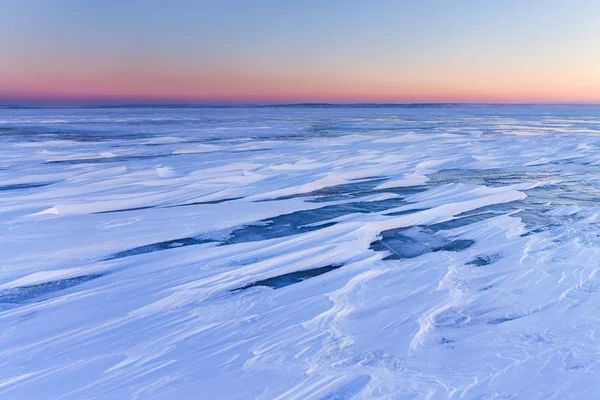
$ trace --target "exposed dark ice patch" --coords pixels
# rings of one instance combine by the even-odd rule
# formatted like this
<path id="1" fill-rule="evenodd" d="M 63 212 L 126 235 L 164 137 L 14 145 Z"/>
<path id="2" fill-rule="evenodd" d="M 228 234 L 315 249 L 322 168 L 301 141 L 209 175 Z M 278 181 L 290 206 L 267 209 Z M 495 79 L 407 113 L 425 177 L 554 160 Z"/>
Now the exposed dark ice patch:
<path id="1" fill-rule="evenodd" d="M 494 217 L 500 215 L 489 212 L 483 212 L 475 214 L 460 214 L 455 218 L 451 220 L 434 224 L 426 226 L 433 232 L 437 232 L 446 230 L 450 230 L 462 227 Z"/>
<path id="2" fill-rule="evenodd" d="M 462 239 L 450 240 L 436 233 L 428 227 L 423 227 L 415 226 L 415 227 L 396 229 L 382 232 L 379 240 L 372 242 L 370 248 L 375 251 L 381 251 L 391 253 L 383 260 L 398 260 L 414 258 L 427 253 L 443 251 L 458 252 L 465 250 L 473 245 L 475 241 Z"/>
<path id="3" fill-rule="evenodd" d="M 455 240 L 441 246 L 433 248 L 432 252 L 444 251 L 457 252 L 464 251 L 476 243 L 472 240 L 466 240 L 462 239 L 460 240 Z"/>
<path id="4" fill-rule="evenodd" d="M 0 135 L 19 142 L 39 142 L 49 140 L 61 140 L 83 142 L 99 142 L 105 139 L 108 139 L 97 133 L 85 132 L 69 132 L 51 131 L 45 130 L 39 126 L 33 126 L 26 128 L 12 128 L 0 127 Z"/>
<path id="5" fill-rule="evenodd" d="M 101 277 L 104 274 L 91 274 L 77 277 L 41 283 L 32 285 L 20 286 L 0 291 L 0 303 L 17 304 L 22 304 L 34 299 L 59 291 L 79 285 L 91 280 Z"/>
<path id="6" fill-rule="evenodd" d="M 139 160 L 153 159 L 160 158 L 176 156 L 176 154 L 158 154 L 154 155 L 148 155 L 126 156 L 104 157 L 93 158 L 77 159 L 58 160 L 54 160 L 46 161 L 45 164 L 77 165 L 78 164 L 98 164 Z"/>
<path id="7" fill-rule="evenodd" d="M 277 238 L 285 237 L 320 229 L 334 225 L 336 223 L 326 223 L 315 226 L 303 226 L 295 222 L 299 221 L 293 221 L 293 217 L 285 218 L 277 217 L 273 219 L 259 224 L 249 225 L 243 228 L 233 231 L 228 239 L 224 241 L 221 245 L 226 245 L 253 242 Z M 291 222 L 284 222 L 287 220 Z"/>
<path id="8" fill-rule="evenodd" d="M 101 211 L 93 213 L 94 214 L 99 214 L 116 213 L 132 211 L 147 210 L 145 209 L 157 208 L 154 206 L 142 206 L 144 207 L 140 207 L 121 209 L 113 210 Z"/>
<path id="9" fill-rule="evenodd" d="M 51 183 L 38 183 L 20 184 L 4 185 L 0 185 L 0 191 L 6 191 L 17 190 L 26 189 L 37 188 L 47 186 L 53 184 L 53 182 L 49 182 Z"/>
<path id="10" fill-rule="evenodd" d="M 273 200 L 282 200 L 294 198 L 300 198 L 309 197 L 307 201 L 316 203 L 338 201 L 359 198 L 378 193 L 392 193 L 404 197 L 427 190 L 427 186 L 415 186 L 380 189 L 374 189 L 379 185 L 388 180 L 388 178 L 383 178 L 365 178 L 362 180 L 356 180 L 349 183 L 331 186 L 320 189 L 310 192 L 280 197 Z"/>
<path id="11" fill-rule="evenodd" d="M 231 198 L 226 198 L 217 200 L 207 201 L 201 201 L 189 203 L 172 205 L 164 207 L 165 208 L 181 207 L 199 205 L 210 205 L 219 204 L 223 203 L 242 199 L 244 197 L 235 197 Z"/>
<path id="12" fill-rule="evenodd" d="M 493 325 L 497 325 L 502 323 L 512 321 L 520 318 L 523 316 L 508 316 L 504 317 L 501 317 L 492 319 L 486 322 L 489 324 Z"/>
<path id="13" fill-rule="evenodd" d="M 548 229 L 542 228 L 537 228 L 539 229 L 534 229 L 520 235 L 520 237 L 527 237 L 537 233 L 543 232 L 544 231 Z"/>
<path id="14" fill-rule="evenodd" d="M 401 197 L 405 197 L 429 190 L 431 186 L 421 185 L 415 185 L 417 186 L 397 187 L 392 187 L 379 190 L 375 192 L 381 192 L 392 193 L 400 196 Z"/>
<path id="15" fill-rule="evenodd" d="M 144 206 L 138 207 L 103 211 L 93 213 L 95 214 L 119 213 L 121 212 L 136 211 L 149 209 L 156 208 L 169 208 L 190 206 L 197 205 L 210 205 L 223 203 L 240 199 L 243 197 L 237 197 L 235 198 L 229 198 L 217 200 L 200 202 L 196 202 L 183 204 L 179 204 L 167 206 Z"/>
<path id="16" fill-rule="evenodd" d="M 431 251 L 435 246 L 439 246 L 443 243 L 443 239 L 438 236 L 434 236 L 431 231 L 427 231 L 426 228 L 413 227 L 411 228 L 403 228 L 381 232 L 381 239 L 371 243 L 370 248 L 375 251 L 386 251 L 392 253 L 383 260 L 413 258 Z"/>
<path id="17" fill-rule="evenodd" d="M 549 208 L 544 208 L 539 204 L 534 204 L 535 199 L 528 197 L 526 200 L 514 201 L 506 203 L 489 205 L 459 214 L 452 220 L 430 225 L 428 226 L 434 231 L 448 230 L 466 226 L 471 224 L 502 215 L 512 214 L 515 217 L 520 218 L 528 229 L 539 231 L 547 230 L 552 224 L 552 220 L 543 212 Z"/>
<path id="18" fill-rule="evenodd" d="M 189 237 L 167 241 L 154 243 L 137 247 L 116 253 L 104 259 L 105 260 L 112 260 L 132 256 L 144 254 L 176 248 L 203 244 L 216 241 L 212 239 Z"/>
<path id="19" fill-rule="evenodd" d="M 341 267 L 341 265 L 330 265 L 328 266 L 293 272 L 257 281 L 233 290 L 231 291 L 240 291 L 259 286 L 269 287 L 274 289 L 278 289 L 318 276 L 337 269 Z"/>
<path id="20" fill-rule="evenodd" d="M 384 180 L 388 179 L 381 176 L 365 176 L 367 177 L 363 177 L 350 179 L 351 182 L 360 182 L 372 180 Z"/>
<path id="21" fill-rule="evenodd" d="M 105 136 L 97 133 L 89 133 L 67 132 L 62 132 L 58 133 L 52 133 L 53 139 L 62 140 L 82 142 L 100 142 L 111 138 Z"/>
<path id="22" fill-rule="evenodd" d="M 496 187 L 525 182 L 537 182 L 549 179 L 553 176 L 551 172 L 525 171 L 515 171 L 500 169 L 487 169 L 483 170 L 469 169 L 447 169 L 428 175 L 429 180 L 427 183 L 433 186 L 459 182 L 467 184 L 480 185 L 491 187 Z"/>
<path id="23" fill-rule="evenodd" d="M 331 186 L 320 189 L 310 192 L 279 197 L 273 200 L 283 200 L 295 198 L 314 197 L 314 199 L 310 199 L 311 202 L 326 202 L 344 200 L 372 195 L 375 187 L 387 180 L 386 178 L 379 178 Z"/>
<path id="24" fill-rule="evenodd" d="M 369 202 L 358 202 L 327 206 L 311 210 L 304 210 L 260 221 L 234 230 L 229 235 L 220 245 L 227 245 L 265 240 L 290 236 L 324 228 L 335 224 L 335 222 L 325 222 L 335 218 L 354 213 L 366 213 L 380 211 L 406 204 L 400 199 L 396 198 L 379 201 Z M 213 242 L 219 242 L 219 240 L 194 237 L 186 237 L 168 241 L 149 244 L 116 253 L 104 259 L 109 260 L 171 249 L 177 247 L 191 246 Z M 145 209 L 150 207 L 142 207 L 138 208 L 100 212 L 105 213 L 120 212 Z"/>
<path id="25" fill-rule="evenodd" d="M 335 224 L 335 222 L 325 223 L 317 225 L 312 225 L 354 213 L 364 213 L 377 212 L 403 205 L 405 202 L 398 198 L 369 202 L 357 202 L 326 206 L 320 208 L 309 210 L 304 210 L 282 215 L 272 218 L 263 220 L 236 230 L 231 233 L 229 238 L 223 243 L 224 245 L 257 241 L 284 237 L 307 232 L 323 228 Z"/>
<path id="26" fill-rule="evenodd" d="M 511 213 L 522 220 L 529 232 L 521 236 L 525 236 L 549 230 L 562 223 L 565 218 L 574 218 L 577 216 L 554 216 L 547 214 L 555 207 L 561 205 L 571 205 L 583 207 L 597 207 L 600 202 L 600 190 L 594 183 L 575 175 L 558 176 L 552 171 L 541 171 L 533 167 L 528 167 L 520 171 L 496 169 L 480 170 L 467 170 L 453 169 L 443 170 L 428 176 L 428 186 L 435 186 L 456 183 L 462 183 L 495 187 L 521 183 L 527 183 L 552 182 L 543 185 L 523 190 L 528 195 L 525 199 L 508 203 L 487 206 L 460 215 L 459 217 L 485 213 L 489 212 L 496 215 Z"/>
<path id="27" fill-rule="evenodd" d="M 418 209 L 412 209 L 400 211 L 396 212 L 386 213 L 383 215 L 390 216 L 397 216 L 406 215 L 423 211 L 427 210 L 429 208 L 422 208 Z"/>
<path id="28" fill-rule="evenodd" d="M 466 263 L 466 265 L 473 265 L 479 267 L 488 265 L 493 263 L 500 259 L 502 257 L 498 254 L 493 254 L 491 255 L 484 255 L 478 256 L 473 260 Z"/>

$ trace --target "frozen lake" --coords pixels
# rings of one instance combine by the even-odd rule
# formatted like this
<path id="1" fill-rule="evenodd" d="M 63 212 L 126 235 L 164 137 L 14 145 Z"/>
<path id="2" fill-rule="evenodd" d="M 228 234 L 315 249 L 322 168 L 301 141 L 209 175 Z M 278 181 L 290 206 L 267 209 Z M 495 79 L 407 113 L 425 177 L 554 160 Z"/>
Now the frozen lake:
<path id="1" fill-rule="evenodd" d="M 595 398 L 600 391 L 600 342 L 596 335 L 600 318 L 600 106 L 445 106 L 399 107 L 150 108 L 0 109 L 0 399 L 177 399 L 366 399 Z"/>

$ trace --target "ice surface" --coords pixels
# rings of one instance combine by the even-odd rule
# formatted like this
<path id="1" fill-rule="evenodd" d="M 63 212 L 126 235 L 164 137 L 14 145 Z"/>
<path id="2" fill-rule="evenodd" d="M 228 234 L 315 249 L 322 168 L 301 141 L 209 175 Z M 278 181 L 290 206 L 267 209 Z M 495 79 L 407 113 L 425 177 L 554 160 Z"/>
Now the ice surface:
<path id="1" fill-rule="evenodd" d="M 257 281 L 234 290 L 235 291 L 242 290 L 246 290 L 253 287 L 257 287 L 261 286 L 268 287 L 275 289 L 283 288 L 292 284 L 297 283 L 310 278 L 315 277 L 334 270 L 342 266 L 326 266 L 317 268 L 289 273 L 278 276 Z"/>
<path id="2" fill-rule="evenodd" d="M 600 108 L 589 106 L 416 106 L 398 107 L 0 109 L 0 399 L 138 398 L 143 399 L 203 398 L 212 399 L 482 399 L 596 398 L 599 391 L 600 355 L 596 331 L 600 315 Z"/>
<path id="3" fill-rule="evenodd" d="M 0 306 L 4 303 L 13 303 L 18 304 L 37 299 L 42 296 L 78 285 L 90 280 L 95 279 L 101 276 L 100 274 L 92 274 L 71 278 L 54 281 L 48 281 L 36 284 L 22 286 L 18 286 L 3 290 L 0 290 Z"/>

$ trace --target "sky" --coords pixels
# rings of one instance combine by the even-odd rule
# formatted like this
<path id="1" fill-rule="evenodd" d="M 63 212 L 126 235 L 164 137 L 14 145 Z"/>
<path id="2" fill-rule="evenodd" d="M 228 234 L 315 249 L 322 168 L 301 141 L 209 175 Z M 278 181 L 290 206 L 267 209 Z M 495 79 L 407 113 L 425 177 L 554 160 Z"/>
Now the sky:
<path id="1" fill-rule="evenodd" d="M 190 103 L 399 102 L 600 103 L 600 0 L 587 0 L 205 0 L 0 0 L 0 103 L 56 102 L 61 103 Z"/>

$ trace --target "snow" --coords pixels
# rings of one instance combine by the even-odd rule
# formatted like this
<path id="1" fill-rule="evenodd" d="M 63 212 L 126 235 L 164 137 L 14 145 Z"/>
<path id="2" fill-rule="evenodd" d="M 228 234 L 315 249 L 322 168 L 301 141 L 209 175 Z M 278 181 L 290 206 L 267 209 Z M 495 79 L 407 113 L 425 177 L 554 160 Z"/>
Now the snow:
<path id="1" fill-rule="evenodd" d="M 588 106 L 427 106 L 423 107 L 263 108 L 198 108 L 0 109 L 0 397 L 36 399 L 125 398 L 295 399 L 450 398 L 594 398 L 598 391 L 600 298 L 600 202 L 600 108 Z"/>

